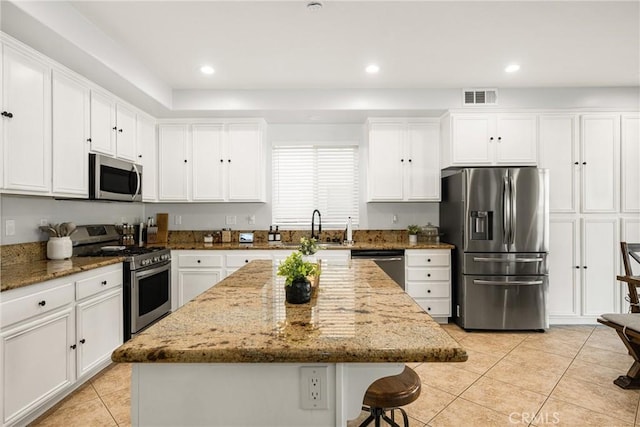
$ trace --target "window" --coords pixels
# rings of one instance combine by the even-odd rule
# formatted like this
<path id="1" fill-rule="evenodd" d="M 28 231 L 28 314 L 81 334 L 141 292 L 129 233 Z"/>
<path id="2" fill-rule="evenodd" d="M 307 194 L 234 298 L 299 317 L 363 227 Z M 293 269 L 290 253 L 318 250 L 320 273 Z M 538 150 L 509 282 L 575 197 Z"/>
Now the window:
<path id="1" fill-rule="evenodd" d="M 321 212 L 323 228 L 343 229 L 349 216 L 355 226 L 359 223 L 358 146 L 354 145 L 331 146 L 319 144 L 313 145 L 277 145 L 273 147 L 273 182 L 272 215 L 274 224 L 291 229 L 309 228 L 313 210 L 317 209 Z"/>

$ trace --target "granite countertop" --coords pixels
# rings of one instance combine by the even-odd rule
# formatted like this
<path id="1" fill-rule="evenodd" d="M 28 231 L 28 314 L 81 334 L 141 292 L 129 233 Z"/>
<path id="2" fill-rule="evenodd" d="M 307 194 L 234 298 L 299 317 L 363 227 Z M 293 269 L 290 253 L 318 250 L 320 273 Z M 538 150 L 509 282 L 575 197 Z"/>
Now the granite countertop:
<path id="1" fill-rule="evenodd" d="M 292 305 L 285 302 L 284 278 L 276 275 L 272 261 L 253 261 L 146 330 L 114 351 L 111 359 L 116 362 L 207 363 L 213 362 L 234 363 L 278 363 L 405 362 L 464 361 L 468 358 L 465 350 L 385 274 L 374 262 L 367 260 L 353 260 L 347 265 L 323 264 L 319 288 L 309 304 Z"/>
<path id="2" fill-rule="evenodd" d="M 45 260 L 2 266 L 0 273 L 0 290 L 2 292 L 45 281 L 113 264 L 122 263 L 124 258 L 116 256 L 112 257 L 73 257 L 67 260 Z"/>
<path id="3" fill-rule="evenodd" d="M 265 243 L 241 244 L 236 242 L 232 243 L 210 243 L 206 244 L 201 242 L 185 242 L 156 244 L 152 245 L 166 247 L 173 250 L 289 250 L 294 250 L 299 248 L 299 244 L 291 243 L 273 244 Z M 375 249 L 379 250 L 396 249 L 452 249 L 456 246 L 446 243 L 419 243 L 415 245 L 410 245 L 407 243 L 385 242 L 364 242 L 351 245 L 330 244 L 326 247 L 320 247 L 321 250 Z"/>

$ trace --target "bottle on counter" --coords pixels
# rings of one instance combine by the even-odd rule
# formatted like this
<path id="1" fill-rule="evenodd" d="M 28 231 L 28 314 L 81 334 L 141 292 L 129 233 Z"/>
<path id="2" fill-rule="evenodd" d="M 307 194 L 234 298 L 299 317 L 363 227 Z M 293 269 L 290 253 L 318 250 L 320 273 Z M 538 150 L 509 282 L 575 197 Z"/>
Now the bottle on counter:
<path id="1" fill-rule="evenodd" d="M 273 231 L 273 226 L 270 226 L 268 234 L 268 242 L 274 242 L 275 240 L 275 235 Z"/>
<path id="2" fill-rule="evenodd" d="M 281 240 L 281 235 L 279 231 L 279 227 L 280 226 L 276 225 L 275 235 L 275 239 L 273 239 L 277 242 L 280 242 Z"/>

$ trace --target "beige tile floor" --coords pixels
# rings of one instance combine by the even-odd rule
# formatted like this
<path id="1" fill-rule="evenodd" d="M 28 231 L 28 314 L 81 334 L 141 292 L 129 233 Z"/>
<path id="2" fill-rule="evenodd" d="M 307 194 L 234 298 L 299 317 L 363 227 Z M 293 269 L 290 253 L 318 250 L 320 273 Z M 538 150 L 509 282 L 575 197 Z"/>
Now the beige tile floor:
<path id="1" fill-rule="evenodd" d="M 463 363 L 434 363 L 410 364 L 422 378 L 422 391 L 419 399 L 406 407 L 411 427 L 510 426 L 633 426 L 640 427 L 640 391 L 623 390 L 612 384 L 612 380 L 625 373 L 631 365 L 632 359 L 613 330 L 602 326 L 553 326 L 545 333 L 516 333 L 466 332 L 454 325 L 444 325 L 445 329 L 466 348 L 470 359 Z M 109 367 L 33 423 L 32 426 L 130 426 L 129 406 L 130 392 L 130 365 L 118 364 Z M 359 419 L 349 422 L 348 427 L 356 426 L 367 415 L 363 413 Z"/>

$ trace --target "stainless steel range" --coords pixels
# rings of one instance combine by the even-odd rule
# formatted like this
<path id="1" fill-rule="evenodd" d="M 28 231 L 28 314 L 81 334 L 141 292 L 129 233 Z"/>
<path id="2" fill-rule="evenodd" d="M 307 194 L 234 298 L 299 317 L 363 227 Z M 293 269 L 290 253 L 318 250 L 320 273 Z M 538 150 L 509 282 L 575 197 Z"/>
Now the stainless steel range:
<path id="1" fill-rule="evenodd" d="M 85 225 L 78 227 L 72 238 L 74 247 L 73 255 L 80 256 L 121 256 L 125 258 L 123 271 L 124 335 L 125 341 L 141 331 L 170 312 L 171 308 L 171 259 L 170 250 L 165 248 L 130 246 L 121 245 L 121 237 L 114 225 Z"/>

